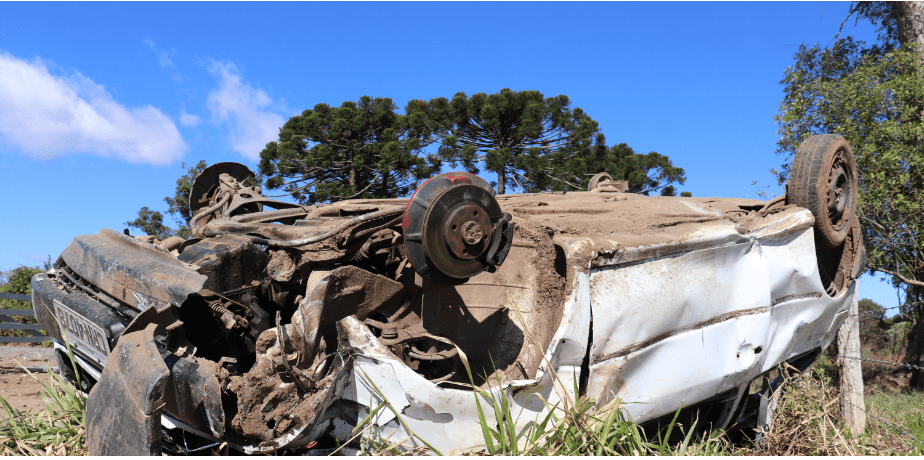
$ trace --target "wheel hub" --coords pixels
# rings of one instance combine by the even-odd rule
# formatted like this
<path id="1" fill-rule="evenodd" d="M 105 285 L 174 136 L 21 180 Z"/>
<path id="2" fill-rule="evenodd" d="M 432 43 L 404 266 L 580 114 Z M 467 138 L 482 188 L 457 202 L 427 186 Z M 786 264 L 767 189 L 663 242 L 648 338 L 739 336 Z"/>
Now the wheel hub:
<path id="1" fill-rule="evenodd" d="M 502 264 L 511 245 L 514 226 L 510 223 L 511 215 L 502 212 L 494 196 L 493 190 L 487 182 L 475 175 L 457 172 L 440 174 L 428 180 L 417 189 L 408 204 L 403 221 L 404 237 L 409 261 L 421 276 L 431 281 L 452 285 L 464 283 L 472 276 Z"/>
<path id="2" fill-rule="evenodd" d="M 450 213 L 450 218 L 445 222 L 443 230 L 446 247 L 457 257 L 464 260 L 474 259 L 482 254 L 490 242 L 490 238 L 485 238 L 485 234 L 490 236 L 491 222 L 487 211 L 478 206 L 471 205 L 459 206 Z"/>
<path id="3" fill-rule="evenodd" d="M 852 191 L 850 185 L 850 178 L 839 157 L 834 163 L 829 175 L 828 186 L 827 208 L 830 219 L 835 228 L 839 228 L 846 224 L 846 220 L 842 219 L 849 204 Z"/>

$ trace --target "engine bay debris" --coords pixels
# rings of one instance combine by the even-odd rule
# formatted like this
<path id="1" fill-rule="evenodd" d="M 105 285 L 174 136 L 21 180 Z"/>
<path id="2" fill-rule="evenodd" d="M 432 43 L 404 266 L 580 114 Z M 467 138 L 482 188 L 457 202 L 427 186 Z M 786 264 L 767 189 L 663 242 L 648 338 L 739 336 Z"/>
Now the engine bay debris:
<path id="1" fill-rule="evenodd" d="M 50 271 L 33 278 L 33 299 L 38 320 L 54 338 L 61 365 L 88 383 L 87 432 L 91 455 L 194 453 L 220 442 L 241 453 L 310 452 L 327 439 L 357 444 L 357 425 L 368 420 L 360 437 L 402 439 L 405 450 L 424 445 L 415 432 L 443 453 L 458 452 L 484 444 L 472 387 L 509 398 L 521 429 L 582 394 L 601 403 L 618 397 L 638 423 L 653 421 L 683 406 L 701 409 L 712 426 L 724 428 L 746 417 L 746 386 L 782 363 L 810 364 L 831 341 L 857 291 L 854 280 L 862 270 L 862 240 L 857 226 L 835 250 L 816 245 L 813 214 L 797 204 L 740 199 L 649 197 L 624 192 L 624 185 L 600 175 L 591 191 L 496 196 L 485 180 L 465 172 L 439 174 L 423 184 L 410 199 L 352 200 L 306 207 L 265 198 L 246 166 L 222 162 L 203 171 L 191 189 L 193 238 L 132 237 L 112 230 L 75 238 Z M 66 339 L 73 347 L 77 369 L 64 356 Z"/>

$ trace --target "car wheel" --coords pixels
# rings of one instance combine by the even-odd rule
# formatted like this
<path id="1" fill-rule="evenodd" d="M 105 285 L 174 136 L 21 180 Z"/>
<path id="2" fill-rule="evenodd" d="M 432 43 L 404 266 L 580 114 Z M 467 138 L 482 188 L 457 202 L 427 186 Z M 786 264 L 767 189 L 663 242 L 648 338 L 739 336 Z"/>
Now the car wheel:
<path id="1" fill-rule="evenodd" d="M 811 136 L 801 144 L 794 156 L 787 188 L 788 203 L 809 209 L 815 217 L 816 242 L 825 248 L 834 249 L 843 244 L 850 230 L 856 212 L 858 188 L 856 162 L 851 148 L 845 139 L 838 135 L 827 134 Z"/>
<path id="2" fill-rule="evenodd" d="M 587 190 L 590 191 L 594 190 L 602 182 L 609 181 L 613 180 L 611 176 L 606 172 L 602 172 L 593 176 L 589 182 Z"/>
<path id="3" fill-rule="evenodd" d="M 816 254 L 820 279 L 829 297 L 837 297 L 846 291 L 852 281 L 858 278 L 866 269 L 866 253 L 863 243 L 861 226 L 858 219 L 854 218 L 849 226 L 850 230 L 847 238 L 841 246 L 832 250 L 821 248 L 816 248 Z"/>

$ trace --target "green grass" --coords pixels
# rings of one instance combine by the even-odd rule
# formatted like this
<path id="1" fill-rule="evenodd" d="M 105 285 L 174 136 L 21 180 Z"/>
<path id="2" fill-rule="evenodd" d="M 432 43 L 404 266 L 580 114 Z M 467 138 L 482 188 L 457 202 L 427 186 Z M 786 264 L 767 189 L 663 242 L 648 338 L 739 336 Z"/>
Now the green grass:
<path id="1" fill-rule="evenodd" d="M 877 416 L 890 421 L 899 426 L 905 431 L 920 440 L 924 441 L 924 394 L 903 392 L 894 394 L 876 393 L 865 396 L 865 403 L 867 411 Z M 921 453 L 923 445 L 917 448 L 916 453 Z"/>
<path id="2" fill-rule="evenodd" d="M 518 455 L 540 456 L 563 455 L 728 455 L 730 444 L 720 432 L 713 433 L 700 439 L 693 439 L 696 424 L 682 429 L 676 421 L 680 413 L 678 409 L 663 435 L 658 434 L 658 439 L 649 440 L 642 429 L 629 419 L 619 399 L 598 407 L 594 401 L 577 397 L 572 401 L 565 401 L 548 407 L 548 414 L 541 419 L 527 423 L 525 428 L 518 431 L 519 413 L 514 413 L 513 406 L 501 388 L 501 381 L 489 382 L 487 389 L 476 387 L 465 352 L 457 350 L 468 375 L 485 444 L 462 450 L 470 454 L 511 456 Z M 354 432 L 354 439 L 368 429 L 376 413 L 384 408 L 391 410 L 408 433 L 429 448 L 431 453 L 443 454 L 426 441 L 426 437 L 412 431 L 375 383 L 366 376 L 382 403 L 360 422 Z M 360 443 L 362 453 L 376 455 L 398 454 L 403 441 L 395 443 L 380 439 L 366 439 Z M 670 443 L 674 430 L 683 431 L 681 441 Z M 576 382 L 573 394 L 578 394 Z M 493 414 L 491 419 L 485 414 Z"/>
<path id="3" fill-rule="evenodd" d="M 618 399 L 599 406 L 592 400 L 577 397 L 551 406 L 547 415 L 526 425 L 526 429 L 516 430 L 520 415 L 501 388 L 501 381 L 490 382 L 486 387 L 471 387 L 484 444 L 464 449 L 465 453 L 479 455 L 754 455 L 900 455 L 921 454 L 923 445 L 903 436 L 890 427 L 869 417 L 865 434 L 852 439 L 840 420 L 837 389 L 831 385 L 830 369 L 823 362 L 821 368 L 786 384 L 772 432 L 768 434 L 766 450 L 759 450 L 748 444 L 732 444 L 724 433 L 716 432 L 694 437 L 696 421 L 690 427 L 678 424 L 679 408 L 669 425 L 649 439 L 642 428 L 631 420 Z M 86 400 L 77 393 L 72 386 L 53 373 L 48 373 L 48 382 L 41 382 L 45 410 L 37 413 L 18 411 L 0 397 L 0 455 L 83 455 L 87 453 L 84 420 Z M 344 443 L 360 447 L 360 454 L 391 455 L 441 453 L 427 441 L 427 433 L 415 433 L 405 422 L 400 413 L 370 380 L 380 401 L 358 425 L 352 438 Z M 876 393 L 865 398 L 868 412 L 891 422 L 919 439 L 924 439 L 924 395 L 917 393 Z M 384 410 L 393 412 L 410 436 L 404 439 L 379 439 L 367 433 L 376 414 Z M 408 450 L 405 442 L 414 437 L 422 446 Z M 473 380 L 466 357 L 459 351 L 470 379 Z"/>
<path id="4" fill-rule="evenodd" d="M 4 399 L 0 397 L 4 417 L 0 422 L 0 455 L 86 455 L 86 439 L 84 425 L 86 402 L 85 398 L 77 394 L 73 386 L 64 381 L 53 372 L 48 372 L 48 383 L 40 380 L 36 375 L 28 373 L 42 384 L 41 396 L 45 402 L 45 411 L 37 413 L 20 411 L 14 408 Z"/>
<path id="5" fill-rule="evenodd" d="M 37 413 L 20 411 L 14 408 L 0 396 L 0 402 L 5 416 L 0 422 L 0 455 L 87 455 L 85 426 L 86 398 L 78 393 L 74 387 L 49 369 L 47 383 L 42 381 L 34 374 L 23 367 L 24 371 L 41 384 L 40 395 L 44 401 L 45 411 Z M 70 362 L 75 370 L 77 365 L 69 343 L 65 342 Z M 77 384 L 80 385 L 80 376 L 77 372 Z"/>

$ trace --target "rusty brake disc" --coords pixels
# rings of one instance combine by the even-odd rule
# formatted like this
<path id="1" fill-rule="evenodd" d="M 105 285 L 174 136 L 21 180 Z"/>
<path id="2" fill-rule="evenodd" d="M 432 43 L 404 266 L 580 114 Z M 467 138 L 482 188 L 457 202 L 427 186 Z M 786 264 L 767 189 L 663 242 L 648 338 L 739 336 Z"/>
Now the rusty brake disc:
<path id="1" fill-rule="evenodd" d="M 510 215 L 501 211 L 490 185 L 482 178 L 466 172 L 452 172 L 438 175 L 428 180 L 417 189 L 408 204 L 403 219 L 404 238 L 409 260 L 419 274 L 426 279 L 443 284 L 455 285 L 464 283 L 471 277 L 501 263 L 510 246 L 513 228 Z"/>

